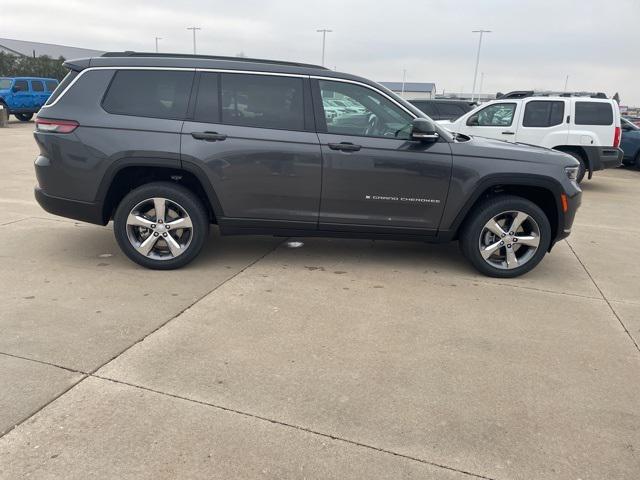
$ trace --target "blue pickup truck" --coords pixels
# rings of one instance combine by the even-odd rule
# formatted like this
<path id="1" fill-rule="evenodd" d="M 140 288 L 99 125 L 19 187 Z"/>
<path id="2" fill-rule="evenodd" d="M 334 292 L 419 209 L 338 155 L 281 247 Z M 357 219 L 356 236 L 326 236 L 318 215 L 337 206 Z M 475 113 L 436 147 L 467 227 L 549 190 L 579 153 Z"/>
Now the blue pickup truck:
<path id="1" fill-rule="evenodd" d="M 33 116 L 41 108 L 58 85 L 58 80 L 50 78 L 24 77 L 0 77 L 0 104 L 7 110 L 8 114 L 12 114 L 20 121 L 29 121 Z"/>

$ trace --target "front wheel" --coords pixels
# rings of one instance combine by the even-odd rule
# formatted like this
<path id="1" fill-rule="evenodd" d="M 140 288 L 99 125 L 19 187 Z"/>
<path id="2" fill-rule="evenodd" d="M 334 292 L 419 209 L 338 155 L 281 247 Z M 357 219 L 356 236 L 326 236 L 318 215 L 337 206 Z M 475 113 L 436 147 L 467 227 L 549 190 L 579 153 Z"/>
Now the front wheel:
<path id="1" fill-rule="evenodd" d="M 23 122 L 27 122 L 31 120 L 33 116 L 33 113 L 18 113 L 14 115 L 17 119 Z"/>
<path id="2" fill-rule="evenodd" d="M 167 182 L 156 182 L 141 186 L 127 194 L 118 206 L 114 218 L 114 234 L 121 249 L 131 260 L 147 268 L 166 270 L 179 268 L 191 262 L 198 254 L 204 245 L 208 233 L 209 223 L 207 214 L 201 202 L 191 191 L 180 185 Z"/>
<path id="3" fill-rule="evenodd" d="M 549 220 L 543 211 L 534 203 L 524 198 L 513 196 L 501 196 L 484 201 L 474 209 L 463 228 L 460 238 L 461 248 L 465 256 L 478 271 L 488 276 L 503 278 L 517 277 L 531 270 L 541 261 L 548 249 L 551 241 L 551 230 Z"/>

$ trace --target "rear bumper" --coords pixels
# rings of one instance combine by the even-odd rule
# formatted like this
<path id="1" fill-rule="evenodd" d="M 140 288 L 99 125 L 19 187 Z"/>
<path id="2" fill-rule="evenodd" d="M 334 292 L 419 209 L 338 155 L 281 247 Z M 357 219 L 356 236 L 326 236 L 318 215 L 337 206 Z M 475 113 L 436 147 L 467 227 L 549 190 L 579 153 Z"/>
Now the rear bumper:
<path id="1" fill-rule="evenodd" d="M 57 197 L 48 195 L 39 187 L 35 187 L 34 191 L 36 200 L 44 210 L 52 214 L 99 225 L 105 225 L 106 223 L 103 217 L 103 211 L 102 204 L 85 202 Z"/>
<path id="2" fill-rule="evenodd" d="M 586 146 L 588 147 L 583 147 L 587 155 L 589 168 L 590 171 L 597 171 L 610 168 L 615 168 L 621 165 L 624 153 L 620 148 L 614 147 L 606 147 Z"/>

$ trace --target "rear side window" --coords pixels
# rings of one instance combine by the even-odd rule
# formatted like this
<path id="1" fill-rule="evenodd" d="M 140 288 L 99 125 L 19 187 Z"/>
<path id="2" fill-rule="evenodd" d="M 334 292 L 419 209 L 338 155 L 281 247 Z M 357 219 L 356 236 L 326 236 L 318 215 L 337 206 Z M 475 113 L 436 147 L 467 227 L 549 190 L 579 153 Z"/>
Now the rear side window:
<path id="1" fill-rule="evenodd" d="M 436 108 L 432 103 L 424 101 L 414 101 L 416 102 L 412 102 L 416 108 L 417 108 L 426 114 L 430 117 L 436 117 L 440 116 Z"/>
<path id="2" fill-rule="evenodd" d="M 458 117 L 462 115 L 468 111 L 458 104 L 452 103 L 438 102 L 437 107 L 440 113 L 445 116 L 452 117 Z"/>
<path id="3" fill-rule="evenodd" d="M 45 81 L 46 89 L 49 92 L 53 92 L 56 88 L 58 84 L 57 82 L 53 81 Z"/>
<path id="4" fill-rule="evenodd" d="M 16 92 L 25 92 L 29 91 L 28 84 L 29 83 L 25 80 L 16 80 L 14 84 L 14 88 Z"/>
<path id="5" fill-rule="evenodd" d="M 177 119 L 184 118 L 187 110 L 188 102 L 193 79 L 193 72 L 180 71 L 122 70 L 116 73 L 104 99 L 102 105 L 107 112 L 115 114 L 170 119 Z"/>
<path id="6" fill-rule="evenodd" d="M 79 74 L 78 72 L 71 70 L 58 85 L 53 92 L 53 93 L 49 98 L 45 104 L 45 105 L 49 105 L 54 102 Z"/>
<path id="7" fill-rule="evenodd" d="M 40 81 L 31 81 L 32 91 L 37 92 L 43 92 L 44 90 L 44 86 L 42 82 Z"/>
<path id="8" fill-rule="evenodd" d="M 216 123 L 220 122 L 219 83 L 219 75 L 216 73 L 202 73 L 200 78 L 194 116 L 194 120 L 198 122 Z"/>
<path id="9" fill-rule="evenodd" d="M 611 106 L 609 103 L 597 102 L 583 102 L 577 101 L 575 107 L 575 124 L 580 125 L 611 125 L 613 122 L 613 111 Z"/>
<path id="10" fill-rule="evenodd" d="M 563 122 L 564 114 L 564 101 L 531 101 L 526 104 L 524 113 L 523 124 L 524 127 L 548 127 L 558 125 Z"/>
<path id="11" fill-rule="evenodd" d="M 227 124 L 262 128 L 296 130 L 304 130 L 303 82 L 301 78 L 278 76 L 243 74 L 221 74 L 222 88 L 222 121 Z"/>

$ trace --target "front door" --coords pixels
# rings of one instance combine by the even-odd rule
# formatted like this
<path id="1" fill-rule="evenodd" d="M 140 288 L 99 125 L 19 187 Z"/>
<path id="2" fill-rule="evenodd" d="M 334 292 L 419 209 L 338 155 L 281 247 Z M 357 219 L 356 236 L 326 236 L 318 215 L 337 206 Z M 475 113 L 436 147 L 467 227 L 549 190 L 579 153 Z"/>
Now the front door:
<path id="1" fill-rule="evenodd" d="M 189 162 L 198 166 L 204 171 L 217 196 L 222 212 L 221 224 L 252 227 L 261 225 L 316 229 L 319 209 L 321 176 L 321 153 L 317 135 L 314 131 L 309 79 L 298 76 L 200 72 L 195 103 L 192 107 L 192 119 L 185 122 L 182 130 L 181 151 L 182 163 Z"/>
<path id="2" fill-rule="evenodd" d="M 480 109 L 466 115 L 459 119 L 453 129 L 457 132 L 475 136 L 505 140 L 511 142 L 515 142 L 520 108 L 518 103 L 514 102 L 499 102 L 490 104 Z"/>
<path id="3" fill-rule="evenodd" d="M 388 97 L 365 85 L 331 80 L 317 80 L 314 88 L 323 160 L 322 193 L 319 225 L 322 230 L 348 230 L 353 227 L 359 231 L 433 234 L 437 230 L 445 203 L 451 174 L 452 158 L 449 144 L 445 142 L 423 143 L 409 140 L 410 126 L 414 116 Z M 348 104 L 352 113 L 345 112 L 337 114 L 326 112 L 324 107 L 333 98 Z"/>

